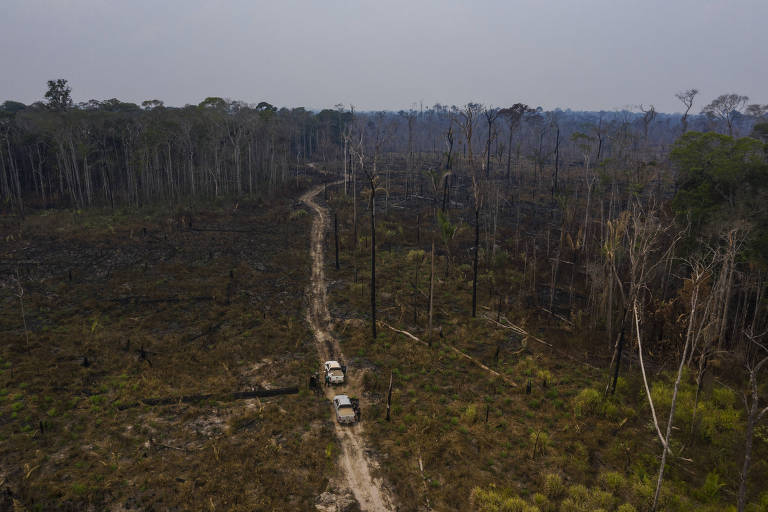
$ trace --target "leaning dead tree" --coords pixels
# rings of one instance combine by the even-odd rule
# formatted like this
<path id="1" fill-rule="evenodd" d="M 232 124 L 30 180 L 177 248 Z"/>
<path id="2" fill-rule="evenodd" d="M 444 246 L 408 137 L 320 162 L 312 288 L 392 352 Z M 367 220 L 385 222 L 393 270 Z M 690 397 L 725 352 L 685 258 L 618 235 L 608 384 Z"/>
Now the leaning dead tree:
<path id="1" fill-rule="evenodd" d="M 656 508 L 660 494 L 665 468 L 667 454 L 670 453 L 669 446 L 671 437 L 679 387 L 688 358 L 689 350 L 694 342 L 695 322 L 702 286 L 709 278 L 713 261 L 709 260 L 705 263 L 701 261 L 694 261 L 690 263 L 691 269 L 691 275 L 689 281 L 691 289 L 688 325 L 685 336 L 684 346 L 680 355 L 677 375 L 674 383 L 670 409 L 665 434 L 663 441 L 664 448 L 661 458 L 656 488 L 653 501 L 652 510 Z M 635 307 L 634 313 L 637 322 L 637 311 Z M 643 377 L 645 382 L 645 371 L 643 367 Z M 638 343 L 640 338 L 638 333 Z"/>
<path id="2" fill-rule="evenodd" d="M 608 300 L 612 302 L 611 293 L 612 289 L 617 289 L 619 293 L 619 306 L 618 310 L 622 311 L 620 327 L 613 344 L 613 352 L 609 368 L 616 364 L 611 386 L 610 379 L 606 389 L 606 394 L 610 386 L 615 389 L 621 363 L 625 329 L 631 309 L 638 300 L 642 306 L 644 295 L 649 293 L 651 283 L 655 281 L 658 273 L 663 269 L 673 253 L 675 247 L 685 231 L 675 233 L 675 224 L 673 220 L 668 221 L 662 220 L 660 211 L 653 202 L 643 206 L 638 198 L 632 198 L 629 209 L 622 212 L 616 220 L 607 222 L 608 233 L 602 248 L 608 273 L 612 276 L 609 282 L 609 291 Z M 609 316 L 612 316 L 612 306 L 609 302 Z"/>
<path id="3" fill-rule="evenodd" d="M 743 400 L 747 414 L 747 422 L 745 436 L 745 451 L 740 480 L 737 505 L 739 512 L 743 512 L 746 504 L 746 495 L 747 479 L 751 463 L 753 438 L 755 428 L 768 412 L 768 405 L 761 406 L 759 387 L 762 373 L 768 366 L 768 346 L 758 341 L 768 333 L 767 331 L 757 336 L 750 332 L 745 334 L 746 342 L 744 349 L 744 364 L 748 381 L 748 389 L 744 394 Z"/>
<path id="4" fill-rule="evenodd" d="M 19 300 L 20 306 L 21 315 L 22 319 L 26 343 L 26 350 L 29 351 L 30 349 L 29 340 L 29 336 L 26 317 L 24 305 L 24 289 L 22 285 L 19 271 L 17 268 L 15 275 L 15 279 L 18 291 L 17 292 L 17 296 Z"/>

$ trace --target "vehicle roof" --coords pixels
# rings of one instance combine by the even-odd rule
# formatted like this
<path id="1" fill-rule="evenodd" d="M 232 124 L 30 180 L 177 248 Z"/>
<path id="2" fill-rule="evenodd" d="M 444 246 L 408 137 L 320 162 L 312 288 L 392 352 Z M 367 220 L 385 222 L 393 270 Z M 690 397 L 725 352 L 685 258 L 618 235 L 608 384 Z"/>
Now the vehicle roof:
<path id="1" fill-rule="evenodd" d="M 351 405 L 351 401 L 347 395 L 336 395 L 333 400 L 339 402 L 340 405 Z"/>
<path id="2" fill-rule="evenodd" d="M 332 361 L 326 361 L 325 364 L 328 365 L 332 366 L 336 365 L 337 366 L 341 366 L 339 362 L 334 360 L 330 360 Z"/>

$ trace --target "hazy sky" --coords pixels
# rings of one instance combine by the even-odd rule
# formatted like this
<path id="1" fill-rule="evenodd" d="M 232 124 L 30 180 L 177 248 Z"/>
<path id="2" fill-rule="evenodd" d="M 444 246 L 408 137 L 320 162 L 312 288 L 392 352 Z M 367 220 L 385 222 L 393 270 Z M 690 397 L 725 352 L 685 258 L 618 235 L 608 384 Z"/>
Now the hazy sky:
<path id="1" fill-rule="evenodd" d="M 753 102 L 768 103 L 768 0 L 371 0 L 359 1 L 323 0 L 221 1 L 207 0 L 0 0 L 0 101 L 12 99 L 29 103 L 42 98 L 47 79 L 62 77 L 70 80 L 74 100 L 117 98 L 134 102 L 157 98 L 172 106 L 199 102 L 209 95 L 254 102 L 265 100 L 279 106 L 330 107 L 339 102 L 361 109 L 403 109 L 415 104 L 458 104 L 475 101 L 502 106 L 520 101 L 546 108 L 611 109 L 640 104 L 654 104 L 659 111 L 679 111 L 674 92 L 694 86 L 702 91 L 695 111 L 720 93 L 735 92 L 748 95 Z"/>

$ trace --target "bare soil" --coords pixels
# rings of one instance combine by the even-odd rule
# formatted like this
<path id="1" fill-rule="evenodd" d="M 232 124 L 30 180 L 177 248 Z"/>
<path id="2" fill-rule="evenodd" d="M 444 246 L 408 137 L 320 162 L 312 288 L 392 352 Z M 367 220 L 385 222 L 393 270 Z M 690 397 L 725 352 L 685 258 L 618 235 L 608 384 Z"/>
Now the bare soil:
<path id="1" fill-rule="evenodd" d="M 352 493 L 362 509 L 366 511 L 388 511 L 395 510 L 394 501 L 382 477 L 374 477 L 378 465 L 369 454 L 363 435 L 363 425 L 359 423 L 349 426 L 342 426 L 335 422 L 335 433 L 341 445 L 341 452 L 339 461 L 340 477 Z M 302 196 L 301 200 L 312 209 L 315 215 L 312 225 L 311 238 L 312 275 L 309 291 L 310 298 L 307 319 L 313 331 L 320 360 L 344 359 L 338 343 L 330 331 L 330 315 L 328 307 L 327 286 L 324 268 L 324 237 L 329 225 L 328 210 L 315 201 L 316 196 L 324 189 L 324 185 L 313 189 Z M 349 367 L 343 391 L 352 396 L 361 396 L 361 372 Z M 325 394 L 330 401 L 337 390 L 326 388 Z"/>

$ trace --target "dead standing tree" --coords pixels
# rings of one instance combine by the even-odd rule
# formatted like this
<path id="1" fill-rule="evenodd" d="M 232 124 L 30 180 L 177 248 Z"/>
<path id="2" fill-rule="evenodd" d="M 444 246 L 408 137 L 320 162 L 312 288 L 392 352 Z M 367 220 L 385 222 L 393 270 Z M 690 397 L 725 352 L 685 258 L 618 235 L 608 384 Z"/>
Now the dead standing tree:
<path id="1" fill-rule="evenodd" d="M 19 271 L 17 268 L 16 272 L 15 279 L 18 289 L 17 296 L 20 302 L 20 309 L 23 322 L 24 331 L 26 344 L 25 345 L 28 353 L 30 349 L 29 342 L 29 337 L 24 304 L 24 289 L 22 285 Z"/>
<path id="2" fill-rule="evenodd" d="M 675 97 L 682 102 L 685 107 L 685 110 L 681 118 L 682 132 L 684 134 L 686 133 L 688 126 L 688 116 L 691 109 L 693 105 L 695 97 L 699 92 L 696 88 L 683 91 L 676 94 L 675 93 Z"/>
<path id="3" fill-rule="evenodd" d="M 472 305 L 472 318 L 476 317 L 477 303 L 477 289 L 478 271 L 479 249 L 479 235 L 480 229 L 479 215 L 483 202 L 483 193 L 482 186 L 477 176 L 472 176 L 472 186 L 475 221 L 475 238 L 474 245 L 473 278 Z"/>
<path id="4" fill-rule="evenodd" d="M 740 479 L 737 505 L 739 512 L 743 512 L 745 508 L 747 479 L 751 463 L 753 436 L 755 427 L 768 412 L 768 406 L 760 407 L 759 385 L 761 374 L 764 368 L 768 367 L 768 346 L 757 341 L 768 333 L 768 332 L 758 335 L 749 332 L 744 334 L 748 341 L 744 347 L 744 363 L 748 379 L 748 392 L 744 393 L 743 399 L 747 415 L 747 423 L 745 435 L 745 452 Z"/>
<path id="5" fill-rule="evenodd" d="M 502 109 L 497 113 L 506 119 L 508 131 L 508 146 L 507 153 L 506 176 L 506 181 L 509 182 L 511 170 L 512 140 L 514 135 L 524 115 L 532 110 L 527 105 L 520 103 L 516 103 L 511 107 Z"/>
<path id="6" fill-rule="evenodd" d="M 630 307 L 634 307 L 643 292 L 649 290 L 648 285 L 653 279 L 658 268 L 666 262 L 683 233 L 672 234 L 673 222 L 666 224 L 661 221 L 658 210 L 651 204 L 644 208 L 636 197 L 628 210 L 624 211 L 616 220 L 608 222 L 609 235 L 603 247 L 607 264 L 615 282 L 610 283 L 611 288 L 618 288 L 622 312 L 621 325 L 614 344 L 610 368 L 616 365 L 612 380 L 609 380 L 606 390 L 615 389 L 621 362 L 625 327 Z M 609 314 L 612 314 L 612 308 L 609 304 Z M 621 265 L 621 259 L 625 260 L 625 265 Z M 661 250 L 662 243 L 666 244 Z M 611 294 L 609 288 L 609 301 Z"/>
<path id="7" fill-rule="evenodd" d="M 674 384 L 665 436 L 662 442 L 664 449 L 662 455 L 652 509 L 656 508 L 660 494 L 664 473 L 667 454 L 671 453 L 669 446 L 673 425 L 679 387 L 686 363 L 689 359 L 689 348 L 692 352 L 695 337 L 696 325 L 695 321 L 703 284 L 708 280 L 714 260 L 710 260 L 705 263 L 701 261 L 690 261 L 691 271 L 689 282 L 692 289 L 690 295 L 690 305 L 688 322 L 683 349 L 680 357 L 677 375 Z M 637 306 L 633 305 L 634 314 L 637 323 Z M 643 377 L 647 387 L 647 381 L 643 367 Z M 638 343 L 640 343 L 640 335 L 638 329 Z M 654 408 L 649 394 L 649 402 Z"/>
<path id="8" fill-rule="evenodd" d="M 445 131 L 446 153 L 445 151 L 446 162 L 442 176 L 442 203 L 441 210 L 443 215 L 450 206 L 449 194 L 450 190 L 450 180 L 452 175 L 453 161 L 453 152 L 454 140 L 453 127 L 452 125 L 453 121 L 449 121 L 450 123 L 446 132 Z"/>
<path id="9" fill-rule="evenodd" d="M 712 288 L 712 284 L 715 266 L 723 260 L 718 251 L 708 250 L 707 255 L 695 255 L 685 260 L 691 269 L 690 278 L 680 291 L 690 288 L 691 301 L 686 338 L 690 344 L 688 355 L 687 366 L 692 367 L 693 357 L 697 356 L 696 388 L 690 428 L 691 434 L 695 426 L 699 397 L 702 386 L 703 376 L 707 361 L 711 357 L 714 337 L 713 333 L 715 324 L 713 315 L 715 294 Z"/>
<path id="10" fill-rule="evenodd" d="M 448 208 L 450 208 L 449 194 L 450 188 L 450 181 L 452 174 L 453 147 L 454 141 L 452 127 L 450 125 L 445 135 L 447 148 L 446 155 L 446 162 L 443 185 L 442 212 L 445 213 Z"/>
<path id="11" fill-rule="evenodd" d="M 597 175 L 591 170 L 591 161 L 592 149 L 594 142 L 594 138 L 587 134 L 579 132 L 574 132 L 571 137 L 572 140 L 582 154 L 584 165 L 584 174 L 583 178 L 586 191 L 586 197 L 585 216 L 582 229 L 581 248 L 585 256 L 589 256 L 586 250 L 589 227 L 589 220 L 591 196 L 592 190 L 597 179 Z"/>
<path id="12" fill-rule="evenodd" d="M 472 188 L 474 204 L 475 224 L 475 236 L 473 270 L 472 314 L 472 317 L 476 317 L 477 301 L 478 251 L 479 253 L 479 215 L 482 204 L 483 196 L 479 179 L 475 165 L 472 144 L 472 138 L 476 123 L 483 109 L 482 105 L 478 103 L 467 103 L 459 113 L 459 115 L 455 120 L 462 132 L 465 138 L 467 146 L 467 170 L 472 178 Z"/>
<path id="13" fill-rule="evenodd" d="M 559 166 L 560 168 L 560 135 L 561 131 L 560 126 L 559 117 L 557 112 L 553 112 L 549 114 L 551 127 L 555 130 L 555 140 L 553 152 L 554 164 L 552 175 L 552 179 L 551 196 L 553 199 L 558 192 Z"/>
<path id="14" fill-rule="evenodd" d="M 669 447 L 677 398 L 677 393 L 691 340 L 687 337 L 680 360 L 677 378 L 674 385 L 666 431 L 666 436 L 662 433 L 648 382 L 643 355 L 641 324 L 643 297 L 650 289 L 649 285 L 653 280 L 655 272 L 667 259 L 669 255 L 683 235 L 683 232 L 675 234 L 672 230 L 673 223 L 667 224 L 663 223 L 657 210 L 651 204 L 644 209 L 637 198 L 632 205 L 625 239 L 628 264 L 629 290 L 629 302 L 632 308 L 638 353 L 643 382 L 651 412 L 653 424 L 663 448 L 656 489 L 651 510 L 656 510 L 664 475 L 667 454 L 671 452 Z M 617 367 L 620 363 L 620 336 L 614 351 Z M 693 305 L 694 310 L 699 295 L 696 295 Z M 613 269 L 619 280 L 615 265 Z M 617 370 L 614 375 L 619 375 Z"/>
<path id="15" fill-rule="evenodd" d="M 412 108 L 407 111 L 399 111 L 398 115 L 405 119 L 407 123 L 408 133 L 407 160 L 408 171 L 412 173 L 414 166 L 413 136 L 414 130 L 414 125 L 418 115 L 417 111 Z"/>
<path id="16" fill-rule="evenodd" d="M 641 119 L 642 120 L 644 141 L 647 145 L 649 130 L 650 126 L 656 118 L 657 114 L 654 106 L 650 105 L 647 109 L 642 105 L 639 105 L 639 109 L 643 115 Z"/>
<path id="17" fill-rule="evenodd" d="M 490 157 L 491 159 L 491 144 L 494 137 L 494 124 L 499 115 L 500 110 L 498 108 L 488 107 L 483 110 L 483 116 L 486 118 L 488 134 L 487 132 L 486 155 L 486 178 L 490 178 L 491 166 Z"/>
<path id="18" fill-rule="evenodd" d="M 366 158 L 364 146 L 365 138 L 365 127 L 361 127 L 359 141 L 356 148 L 352 148 L 353 153 L 357 156 L 360 167 L 364 174 L 369 187 L 367 193 L 370 213 L 371 245 L 371 267 L 370 290 L 372 338 L 374 342 L 377 336 L 376 313 L 376 197 L 377 191 L 383 190 L 379 185 L 378 162 L 383 146 L 388 136 L 387 127 L 383 126 L 383 115 L 377 117 L 376 122 L 369 123 L 368 127 L 373 129 L 372 156 L 368 158 L 370 164 L 366 166 Z"/>
<path id="19" fill-rule="evenodd" d="M 369 203 L 371 226 L 371 281 L 370 279 L 372 335 L 372 339 L 375 340 L 377 335 L 376 326 L 376 234 L 375 211 L 375 202 L 376 192 L 379 180 L 375 168 L 375 163 L 372 172 L 366 172 L 366 176 L 369 184 Z"/>

